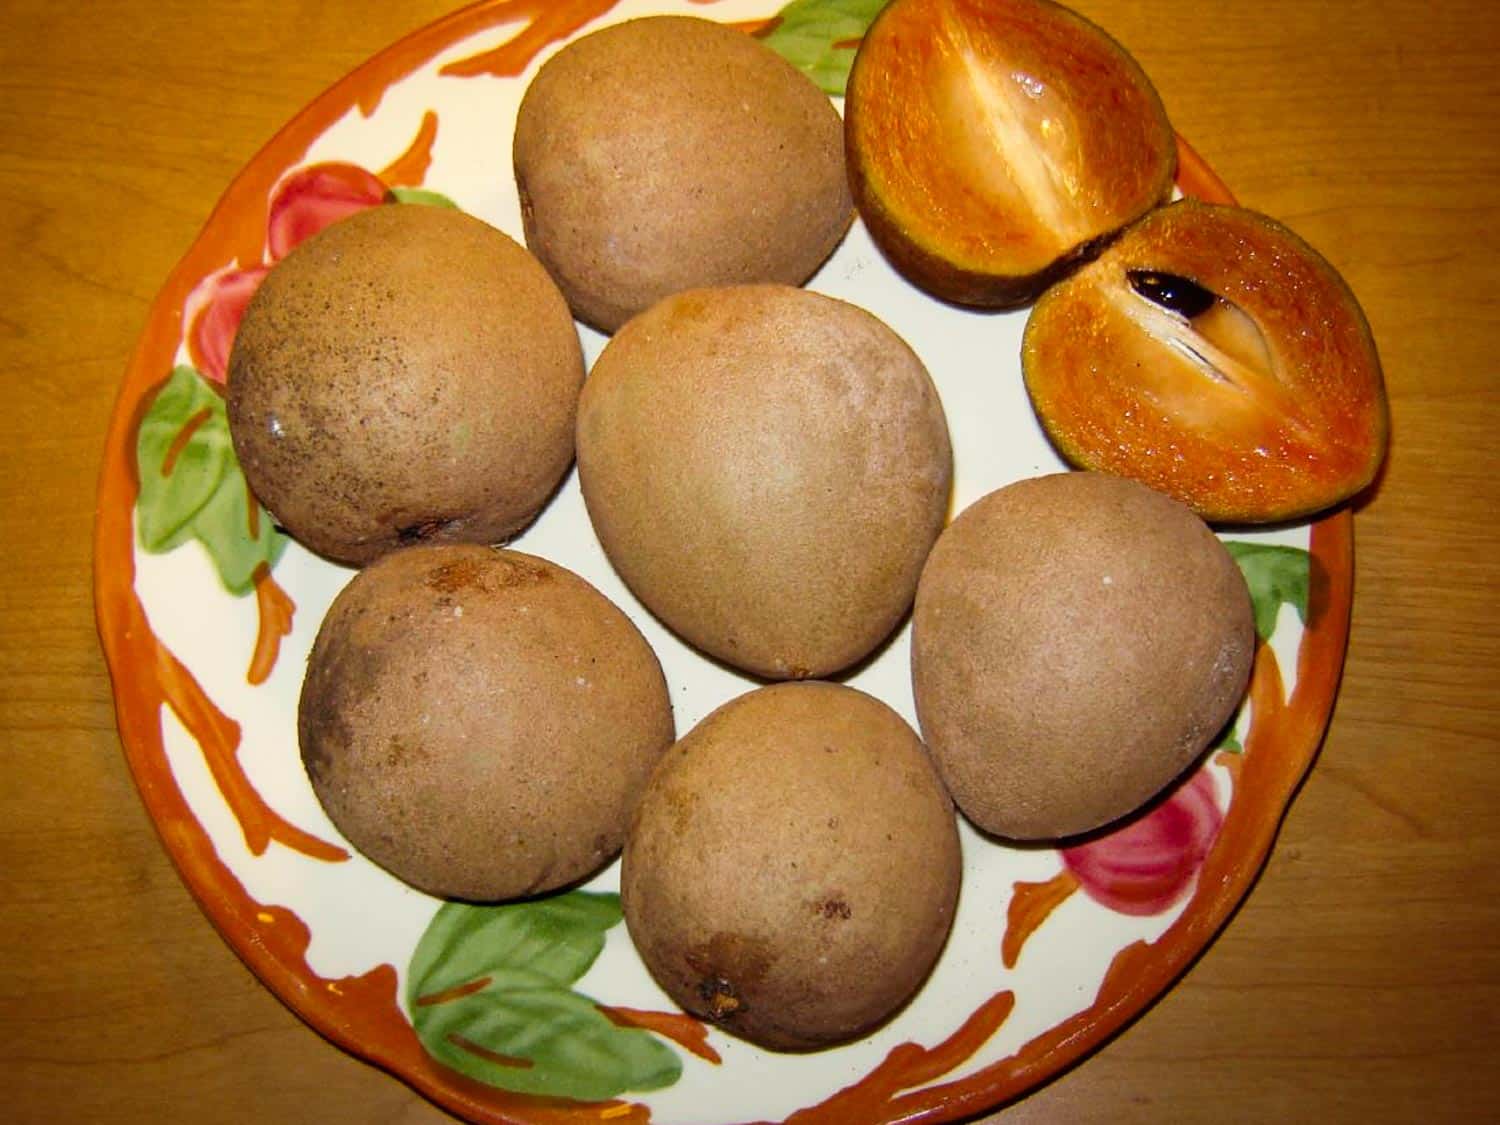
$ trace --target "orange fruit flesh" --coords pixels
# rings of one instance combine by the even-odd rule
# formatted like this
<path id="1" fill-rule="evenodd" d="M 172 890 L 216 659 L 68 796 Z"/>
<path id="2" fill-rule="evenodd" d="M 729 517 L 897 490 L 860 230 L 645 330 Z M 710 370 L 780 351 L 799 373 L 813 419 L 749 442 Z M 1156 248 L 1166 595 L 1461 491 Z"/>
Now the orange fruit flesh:
<path id="1" fill-rule="evenodd" d="M 1096 261 L 1042 297 L 1027 324 L 1022 359 L 1028 391 L 1044 427 L 1067 459 L 1080 466 L 1132 477 L 1190 504 L 1203 518 L 1220 522 L 1265 522 L 1318 512 L 1352 495 L 1371 481 L 1384 453 L 1388 411 L 1379 361 L 1361 310 L 1334 269 L 1284 227 L 1251 212 L 1183 201 L 1149 215 Z M 1208 312 L 1190 319 L 1162 308 L 1130 288 L 1127 274 L 1145 268 L 1190 278 L 1219 297 Z"/>
<path id="2" fill-rule="evenodd" d="M 1174 140 L 1159 99 L 1134 61 L 1101 31 L 1065 9 L 1029 0 L 894 0 L 866 35 L 850 84 L 847 107 L 849 149 L 872 196 L 901 234 L 961 269 L 1012 276 L 1032 274 L 1129 221 L 1166 196 L 1174 164 Z"/>

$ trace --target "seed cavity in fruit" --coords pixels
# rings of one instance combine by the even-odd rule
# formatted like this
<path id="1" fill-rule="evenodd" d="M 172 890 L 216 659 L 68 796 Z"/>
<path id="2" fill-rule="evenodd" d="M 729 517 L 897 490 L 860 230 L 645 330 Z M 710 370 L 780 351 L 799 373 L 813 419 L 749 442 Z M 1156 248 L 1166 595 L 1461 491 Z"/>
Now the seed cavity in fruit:
<path id="1" fill-rule="evenodd" d="M 1128 270 L 1126 276 L 1131 289 L 1148 301 L 1187 320 L 1189 333 L 1173 333 L 1169 341 L 1200 364 L 1210 366 L 1213 377 L 1247 389 L 1260 380 L 1277 378 L 1276 366 L 1264 336 L 1254 319 L 1236 305 L 1189 278 L 1159 271 Z"/>
<path id="2" fill-rule="evenodd" d="M 1148 270 L 1133 269 L 1127 271 L 1127 280 L 1134 291 L 1156 304 L 1191 319 L 1209 310 L 1217 299 L 1213 293 L 1192 280 L 1173 274 Z"/>
<path id="3" fill-rule="evenodd" d="M 1139 329 L 1137 358 L 1145 370 L 1156 371 L 1161 392 L 1155 396 L 1157 405 L 1205 429 L 1238 428 L 1273 411 L 1291 433 L 1304 438 L 1310 435 L 1259 325 L 1244 309 L 1190 278 L 1156 270 L 1132 269 L 1125 271 L 1123 284 L 1105 287 L 1116 308 Z M 1193 392 L 1193 383 L 1184 376 L 1194 371 L 1228 394 L 1210 395 Z M 1163 349 L 1178 361 L 1170 366 L 1161 363 Z"/>

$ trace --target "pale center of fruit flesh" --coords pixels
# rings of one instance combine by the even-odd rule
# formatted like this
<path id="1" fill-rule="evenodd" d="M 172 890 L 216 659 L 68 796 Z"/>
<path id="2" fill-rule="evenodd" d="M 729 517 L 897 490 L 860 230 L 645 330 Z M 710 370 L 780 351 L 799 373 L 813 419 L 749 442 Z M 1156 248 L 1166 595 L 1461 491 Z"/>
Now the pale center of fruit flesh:
<path id="1" fill-rule="evenodd" d="M 1057 93 L 1042 80 L 987 56 L 968 41 L 968 33 L 959 21 L 947 21 L 948 57 L 958 64 L 946 68 L 938 109 L 951 128 L 949 157 L 966 165 L 969 181 L 987 201 L 1015 218 L 1006 233 L 1024 233 L 1045 248 L 1051 259 L 1098 234 L 1091 225 L 1081 183 L 1083 160 L 1073 117 Z"/>
<path id="2" fill-rule="evenodd" d="M 1132 283 L 1141 271 L 1132 272 L 1103 287 L 1111 305 L 1138 329 L 1136 360 L 1157 386 L 1157 404 L 1199 429 L 1247 428 L 1272 417 L 1293 434 L 1311 436 L 1294 395 L 1279 373 L 1277 362 L 1258 323 L 1241 307 L 1184 279 L 1161 275 L 1197 289 L 1204 299 L 1174 308 L 1165 307 L 1145 286 Z"/>

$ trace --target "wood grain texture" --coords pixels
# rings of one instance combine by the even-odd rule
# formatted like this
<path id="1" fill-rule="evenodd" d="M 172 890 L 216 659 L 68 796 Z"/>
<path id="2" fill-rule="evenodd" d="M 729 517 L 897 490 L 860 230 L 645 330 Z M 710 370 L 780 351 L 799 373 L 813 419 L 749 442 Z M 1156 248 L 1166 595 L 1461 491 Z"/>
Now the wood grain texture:
<path id="1" fill-rule="evenodd" d="M 1330 257 L 1362 299 L 1383 355 L 1394 414 L 1393 453 L 1377 489 L 1359 505 L 1353 634 L 1342 695 L 1321 757 L 1289 813 L 1272 859 L 1247 902 L 1177 988 L 1094 1057 L 1006 1111 L 1005 1122 L 1469 1121 L 1500 1120 L 1500 785 L 1494 757 L 1500 706 L 1500 494 L 1492 449 L 1500 418 L 1500 7 L 1487 0 L 1256 0 L 1087 0 L 1076 5 L 1138 54 L 1177 124 L 1246 203 L 1286 221 Z M 74 5 L 8 0 L 0 47 L 0 363 L 10 406 L 0 417 L 0 754 L 0 1118 L 11 1121 L 212 1122 L 435 1122 L 449 1119 L 391 1078 L 327 1045 L 263 989 L 215 934 L 176 877 L 133 790 L 120 751 L 91 606 L 91 538 L 98 459 L 116 388 L 151 298 L 236 171 L 303 103 L 376 50 L 449 9 L 436 0 L 400 4 L 157 0 Z"/>

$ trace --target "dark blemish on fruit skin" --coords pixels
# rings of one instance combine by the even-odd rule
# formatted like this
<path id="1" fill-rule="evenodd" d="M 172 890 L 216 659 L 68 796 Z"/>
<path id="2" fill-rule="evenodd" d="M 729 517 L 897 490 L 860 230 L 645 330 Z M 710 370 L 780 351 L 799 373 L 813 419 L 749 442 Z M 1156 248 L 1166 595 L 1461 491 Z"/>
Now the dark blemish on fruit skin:
<path id="1" fill-rule="evenodd" d="M 1203 314 L 1213 307 L 1217 299 L 1215 295 L 1191 279 L 1160 271 L 1135 269 L 1126 271 L 1127 281 L 1136 293 L 1161 307 L 1190 319 Z"/>
<path id="2" fill-rule="evenodd" d="M 502 588 L 545 583 L 553 580 L 554 575 L 544 566 L 528 560 L 511 556 L 494 555 L 462 557 L 445 562 L 429 571 L 424 580 L 428 588 L 440 594 L 451 594 L 466 589 L 491 591 Z"/>
<path id="3" fill-rule="evenodd" d="M 750 1010 L 746 997 L 754 994 L 769 970 L 772 960 L 763 942 L 745 936 L 717 933 L 706 943 L 687 950 L 683 957 L 691 976 L 697 980 L 692 989 L 702 1004 L 701 1013 L 716 1021 L 723 1021 Z"/>
<path id="4" fill-rule="evenodd" d="M 723 977 L 714 977 L 700 982 L 697 988 L 698 996 L 707 1008 L 710 1018 L 716 1021 L 721 1021 L 746 1009 L 734 990 L 732 983 Z"/>
<path id="5" fill-rule="evenodd" d="M 833 919 L 848 920 L 852 915 L 852 909 L 841 897 L 833 896 L 819 904 L 815 905 L 814 911 L 826 919 Z"/>
<path id="6" fill-rule="evenodd" d="M 399 543 L 403 545 L 409 545 L 426 541 L 432 538 L 458 521 L 448 519 L 430 519 L 402 527 L 397 530 L 397 538 Z"/>
<path id="7" fill-rule="evenodd" d="M 424 580 L 428 588 L 440 593 L 453 593 L 466 588 L 483 588 L 482 578 L 484 567 L 480 559 L 465 557 L 447 562 L 429 571 Z"/>

